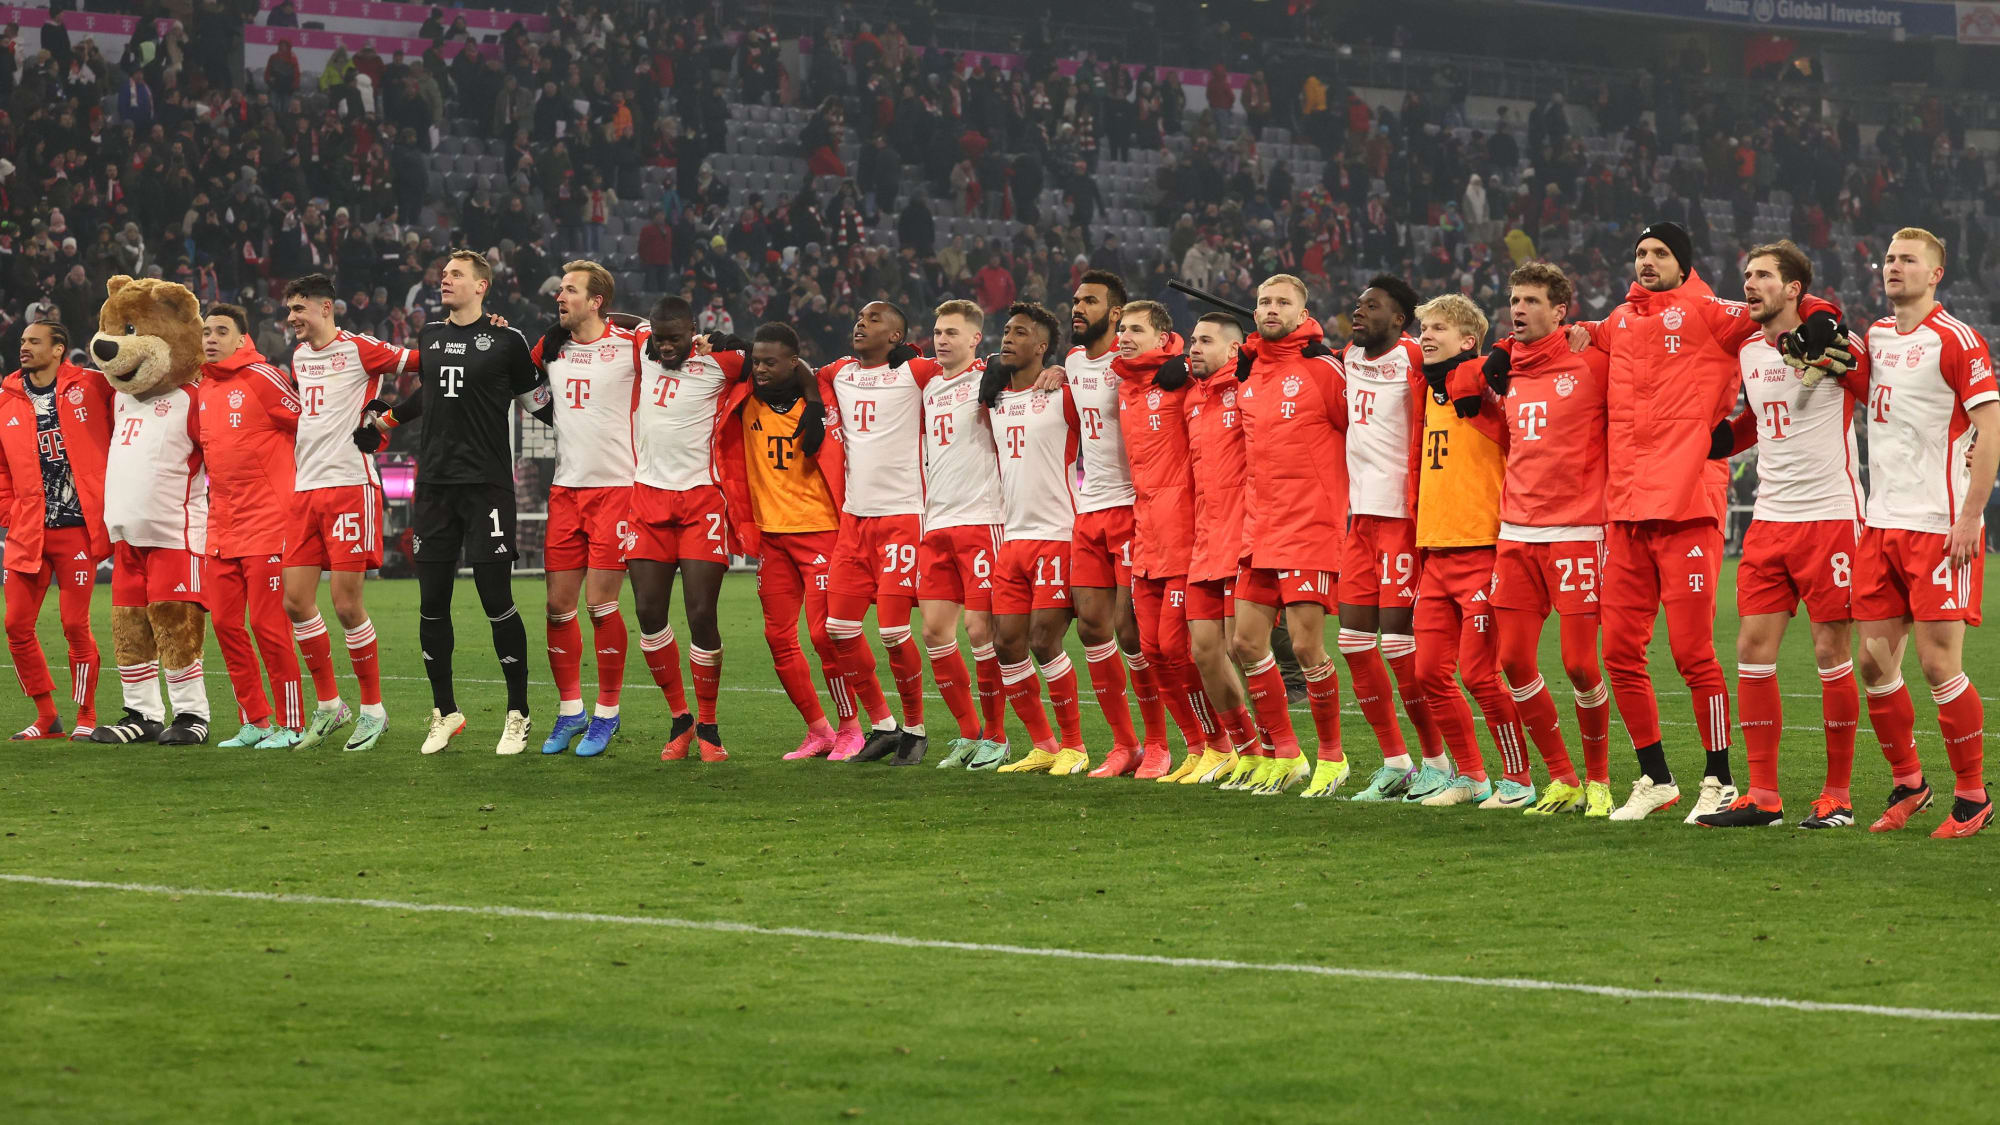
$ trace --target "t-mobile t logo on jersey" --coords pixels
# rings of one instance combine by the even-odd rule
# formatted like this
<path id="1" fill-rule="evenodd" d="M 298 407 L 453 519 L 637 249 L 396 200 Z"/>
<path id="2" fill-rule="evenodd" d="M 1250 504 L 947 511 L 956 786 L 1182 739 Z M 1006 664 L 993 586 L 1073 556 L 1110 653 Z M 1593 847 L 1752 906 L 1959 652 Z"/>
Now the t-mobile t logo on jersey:
<path id="1" fill-rule="evenodd" d="M 123 434 L 120 444 L 126 446 L 131 445 L 137 436 L 144 420 L 138 416 L 125 419 Z"/>
<path id="2" fill-rule="evenodd" d="M 792 435 L 766 434 L 766 457 L 778 471 L 785 471 L 796 457 L 796 437 Z"/>
<path id="3" fill-rule="evenodd" d="M 1094 407 L 1084 407 L 1081 412 L 1081 418 L 1086 438 L 1093 441 L 1101 438 L 1103 429 L 1100 411 Z"/>
<path id="4" fill-rule="evenodd" d="M 1875 386 L 1872 391 L 1870 406 L 1871 419 L 1876 422 L 1887 422 L 1891 398 L 1892 386 L 1884 384 Z"/>
<path id="5" fill-rule="evenodd" d="M 876 417 L 876 404 L 874 400 L 857 400 L 854 404 L 853 412 L 854 426 L 857 432 L 866 433 L 871 432 L 872 423 Z"/>
<path id="6" fill-rule="evenodd" d="M 661 378 L 655 391 L 654 400 L 657 406 L 666 406 L 669 400 L 676 398 L 680 381 L 678 377 L 669 375 Z"/>
<path id="7" fill-rule="evenodd" d="M 1539 440 L 1541 429 L 1545 427 L 1547 420 L 1547 404 L 1543 402 L 1526 402 L 1517 404 L 1517 424 L 1524 435 L 1523 440 Z"/>
<path id="8" fill-rule="evenodd" d="M 38 432 L 38 445 L 41 456 L 53 460 L 64 459 L 65 449 L 62 430 L 56 429 Z"/>
<path id="9" fill-rule="evenodd" d="M 1442 458 L 1448 454 L 1448 432 L 1443 430 L 1431 430 L 1426 434 L 1426 453 L 1431 469 L 1442 469 Z"/>
<path id="10" fill-rule="evenodd" d="M 1281 417 L 1288 420 L 1293 418 L 1296 413 L 1296 403 L 1290 400 L 1286 400 L 1280 404 L 1280 411 Z"/>
<path id="11" fill-rule="evenodd" d="M 571 409 L 583 410 L 590 397 L 590 379 L 584 379 L 568 378 L 565 385 L 565 397 Z"/>
<path id="12" fill-rule="evenodd" d="M 463 382 L 464 368 L 460 366 L 443 366 L 440 370 L 440 388 L 444 397 L 457 398 Z"/>
<path id="13" fill-rule="evenodd" d="M 955 430 L 953 418 L 950 414 L 940 414 L 935 418 L 932 430 L 933 436 L 938 445 L 942 447 L 950 445 Z"/>
<path id="14" fill-rule="evenodd" d="M 324 400 L 324 386 L 317 384 L 308 384 L 302 388 L 302 395 L 306 414 L 317 418 Z"/>
<path id="15" fill-rule="evenodd" d="M 1763 419 L 1768 436 L 1774 439 L 1786 438 L 1791 420 L 1788 405 L 1782 401 L 1770 401 L 1762 404 Z"/>
<path id="16" fill-rule="evenodd" d="M 1009 426 L 1006 430 L 1006 444 L 1010 459 L 1021 459 L 1025 448 L 1025 426 Z"/>
<path id="17" fill-rule="evenodd" d="M 1352 401 L 1350 421 L 1353 424 L 1367 425 L 1375 412 L 1375 392 L 1366 390 L 1357 390 Z"/>

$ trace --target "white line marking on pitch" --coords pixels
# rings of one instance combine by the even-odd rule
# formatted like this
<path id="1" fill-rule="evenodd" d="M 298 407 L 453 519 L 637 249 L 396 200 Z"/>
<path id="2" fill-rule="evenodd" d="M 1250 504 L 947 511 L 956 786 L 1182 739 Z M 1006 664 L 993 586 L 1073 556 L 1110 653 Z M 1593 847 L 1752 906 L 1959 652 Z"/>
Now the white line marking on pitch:
<path id="1" fill-rule="evenodd" d="M 1253 963 L 1230 960 L 1018 946 L 791 927 L 771 927 L 733 922 L 545 910 L 519 907 L 423 903 L 220 889 L 188 888 L 0 873 L 1 882 L 58 888 L 117 891 L 164 896 L 212 898 L 295 905 L 354 907 L 397 912 L 450 914 L 575 923 L 644 926 L 684 930 L 868 944 L 910 948 L 1180 968 L 1291 974 L 1358 980 L 1451 985 L 1521 991 L 1574 993 L 1624 1000 L 1679 1001 L 1820 1013 L 1854 1014 L 1914 1020 L 1967 1022 L 2000 1021 L 2000 1013 L 1886 1006 L 1686 990 L 1645 989 L 1521 978 L 1496 978 L 1293 963 Z"/>

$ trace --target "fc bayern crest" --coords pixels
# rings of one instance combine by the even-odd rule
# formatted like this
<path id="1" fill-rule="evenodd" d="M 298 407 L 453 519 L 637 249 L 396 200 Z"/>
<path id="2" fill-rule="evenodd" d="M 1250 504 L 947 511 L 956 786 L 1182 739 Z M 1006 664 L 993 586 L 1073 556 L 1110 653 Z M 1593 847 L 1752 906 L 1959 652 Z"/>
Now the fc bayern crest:
<path id="1" fill-rule="evenodd" d="M 1572 374 L 1564 373 L 1557 376 L 1554 382 L 1554 387 L 1558 395 L 1565 398 L 1572 394 L 1576 386 L 1576 380 Z"/>
<path id="2" fill-rule="evenodd" d="M 1222 397 L 1222 403 L 1225 408 L 1234 408 L 1236 404 L 1236 394 L 1235 389 L 1232 388 L 1223 390 Z"/>
<path id="3" fill-rule="evenodd" d="M 616 358 L 617 349 L 617 345 L 608 342 L 600 346 L 598 352 L 600 359 L 608 362 Z"/>
<path id="4" fill-rule="evenodd" d="M 84 400 L 84 392 L 80 386 L 72 386 L 67 394 L 68 401 L 74 405 L 81 405 Z"/>
<path id="5" fill-rule="evenodd" d="M 170 401 L 163 399 L 153 404 L 153 411 L 157 417 L 165 417 L 171 412 L 172 408 Z"/>
<path id="6" fill-rule="evenodd" d="M 1920 345 L 1912 345 L 1908 350 L 1904 358 L 1905 365 L 1913 369 L 1922 363 L 1924 355 L 1924 348 Z"/>
<path id="7" fill-rule="evenodd" d="M 1040 414 L 1044 412 L 1048 404 L 1049 399 L 1047 395 L 1037 394 L 1031 398 L 1030 403 L 1032 412 L 1036 414 Z"/>
<path id="8" fill-rule="evenodd" d="M 489 335 L 482 333 L 475 337 L 474 344 L 477 351 L 484 352 L 489 351 L 493 343 L 493 338 Z"/>
<path id="9" fill-rule="evenodd" d="M 1287 376 L 1282 385 L 1282 392 L 1288 398 L 1296 396 L 1302 386 L 1302 380 L 1296 376 Z"/>
<path id="10" fill-rule="evenodd" d="M 240 410 L 244 401 L 244 395 L 241 389 L 232 389 L 229 394 L 228 399 L 229 405 L 232 410 Z"/>
<path id="11" fill-rule="evenodd" d="M 1147 403 L 1148 409 L 1156 410 L 1160 407 L 1162 400 L 1162 395 L 1159 389 L 1155 388 L 1150 390 L 1147 396 Z"/>
<path id="12" fill-rule="evenodd" d="M 1684 322 L 1684 311 L 1677 307 L 1666 310 L 1662 315 L 1662 322 L 1665 328 L 1671 331 L 1679 330 Z"/>

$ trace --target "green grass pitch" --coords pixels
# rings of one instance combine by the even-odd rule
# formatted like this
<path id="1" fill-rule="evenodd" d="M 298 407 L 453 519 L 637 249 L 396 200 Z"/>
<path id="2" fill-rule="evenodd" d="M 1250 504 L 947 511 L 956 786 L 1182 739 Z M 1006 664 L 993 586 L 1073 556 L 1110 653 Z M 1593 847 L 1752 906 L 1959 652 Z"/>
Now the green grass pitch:
<path id="1" fill-rule="evenodd" d="M 823 931 L 1024 947 L 1568 983 L 1999 1014 L 2000 835 L 1948 844 L 1918 832 L 1701 832 L 1668 815 L 1637 825 L 1277 798 L 1148 783 L 983 775 L 780 761 L 799 730 L 771 675 L 750 580 L 725 587 L 724 765 L 658 762 L 666 713 L 635 654 L 628 670 L 627 728 L 603 760 L 493 756 L 503 700 L 470 582 L 460 583 L 458 674 L 471 728 L 446 755 L 416 754 L 428 698 L 415 639 L 415 584 L 371 583 L 393 730 L 371 754 L 0 744 L 0 874 L 348 900 L 228 899 L 0 880 L 0 1121 L 1026 1121 L 1613 1120 L 1978 1118 L 1999 1094 L 2000 1023 L 1762 1007 L 1733 1003 L 859 943 Z M 1780 663 L 1790 722 L 1782 765 L 1789 814 L 1802 816 L 1820 780 L 1817 685 L 1802 622 Z M 1673 763 L 1685 778 L 1700 762 L 1691 715 L 1659 640 L 1656 666 Z M 1879 811 L 1889 779 L 1864 724 L 1854 784 L 1863 825 Z M 540 584 L 522 579 L 541 733 L 555 711 L 540 648 Z M 1965 663 L 1988 697 L 2000 692 L 2000 641 L 1974 630 Z M 1929 701 L 1918 690 L 1919 742 L 1934 781 L 1949 782 Z M 232 715 L 230 691 L 211 642 L 209 696 L 218 716 Z M 641 917 L 793 929 L 783 934 L 640 924 Z M 1633 771 L 1621 728 L 1613 728 L 1613 776 L 1621 799 Z M 353 900 L 547 911 L 444 913 Z M 1364 765 L 1376 751 L 1351 709 L 1346 738 Z M 0 724 L 18 730 L 31 711 L 8 691 Z M 50 653 L 61 658 L 52 599 L 42 622 Z M 1718 645 L 1732 665 L 1734 617 L 1723 615 Z M 104 676 L 102 711 L 117 714 L 117 677 Z"/>

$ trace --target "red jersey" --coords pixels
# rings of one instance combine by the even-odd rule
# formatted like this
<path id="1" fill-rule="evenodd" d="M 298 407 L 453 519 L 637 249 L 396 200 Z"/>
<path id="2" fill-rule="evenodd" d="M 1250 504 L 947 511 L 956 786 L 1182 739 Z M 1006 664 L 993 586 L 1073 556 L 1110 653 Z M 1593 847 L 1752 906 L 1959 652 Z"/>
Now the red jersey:
<path id="1" fill-rule="evenodd" d="M 1534 342 L 1507 344 L 1513 362 L 1507 395 L 1496 403 L 1498 419 L 1503 427 L 1507 458 L 1501 505 L 1502 538 L 1523 542 L 1601 539 L 1606 516 L 1606 355 L 1595 349 L 1571 353 L 1565 332 L 1559 329 Z"/>
<path id="2" fill-rule="evenodd" d="M 18 370 L 0 381 L 0 524 L 8 527 L 3 560 L 6 569 L 35 572 L 41 568 L 45 526 L 45 501 L 36 411 L 24 384 L 25 376 Z M 105 471 L 114 415 L 112 390 L 100 373 L 64 362 L 59 365 L 54 386 L 61 454 L 68 461 L 94 557 L 103 558 L 112 552 L 102 518 Z"/>
<path id="3" fill-rule="evenodd" d="M 219 362 L 204 364 L 198 390 L 197 414 L 202 449 L 209 480 L 210 508 L 206 554 L 227 559 L 284 553 L 288 526 L 293 516 L 295 470 L 294 444 L 302 403 L 289 378 L 268 363 L 246 337 L 236 353 Z"/>
<path id="4" fill-rule="evenodd" d="M 1145 578 L 1169 578 L 1188 574 L 1195 523 L 1191 458 L 1184 408 L 1187 387 L 1169 391 L 1153 382 L 1163 362 L 1184 350 L 1184 341 L 1169 331 L 1159 348 L 1130 359 L 1114 358 L 1110 368 L 1118 383 L 1119 420 L 1135 493 L 1132 555 L 1133 573 Z"/>
<path id="5" fill-rule="evenodd" d="M 1183 407 L 1193 488 L 1194 527 L 1188 576 L 1191 581 L 1217 581 L 1235 578 L 1244 554 L 1244 488 L 1246 465 L 1241 414 L 1238 405 L 1240 386 L 1232 373 L 1225 372 L 1190 381 L 1184 390 Z"/>
<path id="6" fill-rule="evenodd" d="M 1246 558 L 1251 568 L 1339 573 L 1349 503 L 1345 435 L 1347 416 L 1345 375 L 1339 361 L 1330 355 L 1306 359 L 1300 351 L 1324 336 L 1318 321 L 1308 318 L 1294 332 L 1275 342 L 1255 336 L 1242 346 L 1254 362 L 1239 394 L 1246 447 Z"/>

